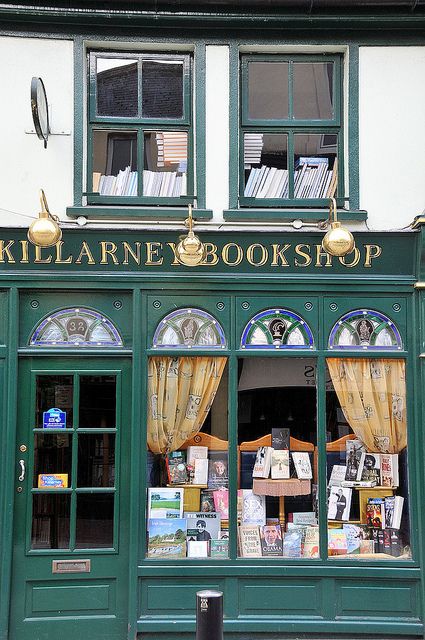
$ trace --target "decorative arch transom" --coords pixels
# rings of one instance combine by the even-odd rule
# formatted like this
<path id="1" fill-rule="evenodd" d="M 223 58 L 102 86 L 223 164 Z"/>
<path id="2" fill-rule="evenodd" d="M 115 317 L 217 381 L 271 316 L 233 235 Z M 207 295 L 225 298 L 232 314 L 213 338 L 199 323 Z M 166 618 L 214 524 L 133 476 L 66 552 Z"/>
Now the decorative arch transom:
<path id="1" fill-rule="evenodd" d="M 313 335 L 308 325 L 303 318 L 294 312 L 285 309 L 276 308 L 263 311 L 255 315 L 248 323 L 243 332 L 241 340 L 241 349 L 314 349 L 314 342 Z"/>
<path id="2" fill-rule="evenodd" d="M 365 350 L 369 349 L 390 350 L 401 350 L 403 347 L 401 336 L 395 324 L 386 316 L 379 312 L 367 309 L 358 309 L 350 312 L 341 317 L 334 326 L 331 331 L 329 339 L 329 349 L 340 349 Z"/>
<path id="3" fill-rule="evenodd" d="M 226 349 L 226 340 L 224 332 L 218 321 L 210 314 L 200 309 L 188 308 L 173 311 L 164 317 L 158 325 L 155 331 L 153 339 L 153 348 L 163 348 L 222 349 Z"/>
<path id="4" fill-rule="evenodd" d="M 110 320 L 101 314 L 91 309 L 78 307 L 80 308 L 68 308 L 57 311 L 45 318 L 36 328 L 31 336 L 30 341 L 30 346 L 39 346 L 54 347 L 58 346 L 69 347 L 122 347 L 123 341 L 119 332 Z"/>

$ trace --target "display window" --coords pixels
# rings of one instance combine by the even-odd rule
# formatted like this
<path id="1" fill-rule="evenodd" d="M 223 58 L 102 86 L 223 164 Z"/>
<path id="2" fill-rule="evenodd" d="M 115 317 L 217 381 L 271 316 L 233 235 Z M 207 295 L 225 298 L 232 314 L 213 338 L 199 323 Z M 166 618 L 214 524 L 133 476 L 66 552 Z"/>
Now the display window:
<path id="1" fill-rule="evenodd" d="M 215 348 L 227 349 L 229 337 L 210 313 L 196 309 L 178 309 L 163 317 L 153 332 L 153 348 L 148 359 L 147 439 L 148 457 L 146 518 L 148 559 L 227 559 L 269 561 L 403 561 L 411 559 L 407 443 L 406 359 L 393 354 L 404 349 L 398 327 L 384 313 L 362 308 L 343 315 L 328 331 L 325 350 L 316 353 L 318 339 L 314 329 L 295 309 L 267 308 L 252 315 L 236 339 L 237 350 L 218 355 Z M 183 352 L 202 348 L 202 355 Z M 179 354 L 165 353 L 178 347 Z"/>

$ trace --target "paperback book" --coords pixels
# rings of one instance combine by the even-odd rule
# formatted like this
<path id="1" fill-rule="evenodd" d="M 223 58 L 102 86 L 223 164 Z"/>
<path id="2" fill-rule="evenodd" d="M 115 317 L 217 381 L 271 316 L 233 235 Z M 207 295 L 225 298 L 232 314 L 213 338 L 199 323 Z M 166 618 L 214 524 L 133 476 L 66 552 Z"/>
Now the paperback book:
<path id="1" fill-rule="evenodd" d="M 271 468 L 271 479 L 290 479 L 289 449 L 272 449 Z"/>
<path id="2" fill-rule="evenodd" d="M 265 496 L 255 495 L 251 489 L 242 489 L 242 509 L 241 520 L 242 524 L 259 525 L 264 525 L 266 522 L 266 505 Z"/>
<path id="3" fill-rule="evenodd" d="M 259 532 L 259 527 L 256 525 L 241 524 L 238 528 L 238 535 L 240 556 L 247 558 L 262 557 L 261 544 Z"/>
<path id="4" fill-rule="evenodd" d="M 168 480 L 169 484 L 184 484 L 188 482 L 188 476 L 186 464 L 185 451 L 175 451 L 167 454 L 166 459 L 166 464 Z"/>
<path id="5" fill-rule="evenodd" d="M 220 533 L 220 527 L 221 521 L 220 514 L 215 512 L 211 513 L 199 512 L 185 512 L 186 523 L 187 525 L 187 537 L 188 541 L 194 540 L 199 541 L 208 541 L 212 539 L 219 539 Z"/>
<path id="6" fill-rule="evenodd" d="M 352 489 L 350 488 L 334 486 L 330 488 L 330 491 L 328 505 L 328 520 L 349 520 L 352 494 Z"/>
<path id="7" fill-rule="evenodd" d="M 208 476 L 208 488 L 213 489 L 224 488 L 228 488 L 228 455 L 226 451 L 209 451 Z"/>
<path id="8" fill-rule="evenodd" d="M 382 529 L 386 527 L 385 510 L 385 498 L 369 498 L 366 507 L 366 522 L 367 526 L 378 529 Z"/>
<path id="9" fill-rule="evenodd" d="M 188 539 L 187 544 L 187 557 L 196 558 L 204 558 L 208 557 L 209 547 L 209 541 L 200 541 Z"/>
<path id="10" fill-rule="evenodd" d="M 276 450 L 289 450 L 290 446 L 290 428 L 272 428 L 272 448 Z"/>
<path id="11" fill-rule="evenodd" d="M 229 494 L 228 489 L 218 489 L 213 491 L 213 496 L 215 511 L 220 514 L 221 520 L 228 520 L 229 516 L 229 506 L 228 502 L 229 498 Z"/>
<path id="12" fill-rule="evenodd" d="M 153 518 L 181 518 L 183 513 L 183 495 L 184 489 L 180 488 L 160 487 L 152 487 L 148 489 L 148 519 Z"/>
<path id="13" fill-rule="evenodd" d="M 365 446 L 361 440 L 358 439 L 346 440 L 346 475 L 345 480 L 352 481 L 357 479 L 361 458 L 361 454 L 366 451 Z"/>
<path id="14" fill-rule="evenodd" d="M 347 555 L 347 538 L 346 534 L 343 529 L 328 529 L 328 556 Z"/>
<path id="15" fill-rule="evenodd" d="M 398 458 L 398 454 L 380 454 L 380 463 L 381 485 L 388 487 L 399 487 L 399 477 Z"/>
<path id="16" fill-rule="evenodd" d="M 205 489 L 201 489 L 200 498 L 200 511 L 205 512 L 214 512 L 215 510 L 214 499 L 213 494 L 213 490 Z"/>
<path id="17" fill-rule="evenodd" d="M 208 447 L 204 446 L 194 446 L 190 445 L 192 446 L 188 446 L 186 451 L 187 463 L 193 466 L 195 465 L 195 459 L 208 459 Z"/>
<path id="18" fill-rule="evenodd" d="M 312 558 L 319 558 L 319 529 L 317 525 L 306 526 L 305 531 L 302 553 L 303 557 Z"/>
<path id="19" fill-rule="evenodd" d="M 262 555 L 265 557 L 282 556 L 283 550 L 283 544 L 281 528 L 279 524 L 267 524 L 259 527 Z"/>
<path id="20" fill-rule="evenodd" d="M 375 481 L 379 486 L 380 482 L 380 454 L 374 453 L 370 453 L 362 452 L 360 461 L 356 481 Z"/>
<path id="21" fill-rule="evenodd" d="M 194 470 L 193 477 L 193 484 L 198 485 L 207 485 L 208 479 L 208 458 L 198 458 L 194 460 L 193 466 Z"/>
<path id="22" fill-rule="evenodd" d="M 341 486 L 341 483 L 345 480 L 346 476 L 346 471 L 347 469 L 345 465 L 333 465 L 330 477 L 328 484 L 329 487 L 336 486 Z"/>
<path id="23" fill-rule="evenodd" d="M 295 557 L 301 557 L 303 537 L 304 537 L 304 532 L 299 528 L 291 528 L 284 534 L 283 545 L 283 556 L 288 558 Z"/>
<path id="24" fill-rule="evenodd" d="M 297 475 L 298 479 L 312 479 L 312 470 L 309 456 L 308 452 L 293 452 L 291 453 Z"/>
<path id="25" fill-rule="evenodd" d="M 212 539 L 210 542 L 210 557 L 218 559 L 219 558 L 228 558 L 229 552 L 229 538 L 225 539 L 216 539 L 218 540 Z"/>

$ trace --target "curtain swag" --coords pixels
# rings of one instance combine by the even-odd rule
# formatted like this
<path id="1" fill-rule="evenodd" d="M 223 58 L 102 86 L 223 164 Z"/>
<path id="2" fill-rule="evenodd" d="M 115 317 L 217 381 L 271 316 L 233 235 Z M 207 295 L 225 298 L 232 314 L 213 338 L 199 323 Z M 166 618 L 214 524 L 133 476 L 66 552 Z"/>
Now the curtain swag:
<path id="1" fill-rule="evenodd" d="M 358 438 L 363 441 L 370 452 L 399 453 L 407 446 L 405 362 L 403 360 L 385 359 L 327 358 L 327 362 L 334 387 L 344 414 L 350 426 Z"/>
<path id="2" fill-rule="evenodd" d="M 148 367 L 148 415 L 147 436 L 149 449 L 155 454 L 163 454 L 177 450 L 190 438 L 200 431 L 212 405 L 227 361 L 226 357 L 203 356 L 193 357 L 154 356 L 149 358 Z"/>

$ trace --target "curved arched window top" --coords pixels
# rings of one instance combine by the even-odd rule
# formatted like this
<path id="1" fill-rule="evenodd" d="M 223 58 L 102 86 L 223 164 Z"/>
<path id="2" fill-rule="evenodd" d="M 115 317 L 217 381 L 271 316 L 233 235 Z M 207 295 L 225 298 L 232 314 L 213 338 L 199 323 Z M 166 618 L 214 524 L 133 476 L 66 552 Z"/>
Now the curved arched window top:
<path id="1" fill-rule="evenodd" d="M 156 328 L 153 340 L 153 348 L 159 348 L 220 349 L 226 348 L 226 341 L 224 332 L 218 321 L 211 315 L 203 310 L 191 308 L 186 308 L 173 311 L 163 318 Z"/>
<path id="2" fill-rule="evenodd" d="M 51 314 L 38 325 L 31 336 L 30 341 L 30 346 L 63 347 L 121 347 L 124 343 L 118 331 L 111 321 L 100 313 L 90 309 L 80 307 L 62 309 Z"/>
<path id="3" fill-rule="evenodd" d="M 400 350 L 403 348 L 401 336 L 395 324 L 386 316 L 379 312 L 367 309 L 358 309 L 350 312 L 341 317 L 334 326 L 331 331 L 329 339 L 329 349 L 340 349 L 363 350 L 371 349 L 386 350 Z"/>
<path id="4" fill-rule="evenodd" d="M 243 332 L 241 340 L 241 349 L 314 349 L 314 341 L 312 333 L 306 322 L 298 314 L 285 309 L 275 308 L 263 311 L 255 315 L 246 326 Z"/>

